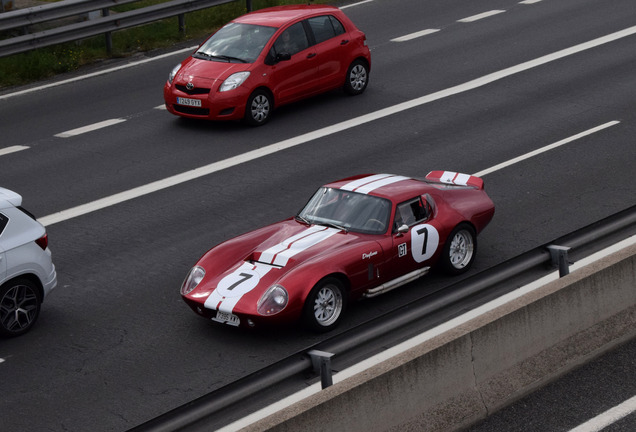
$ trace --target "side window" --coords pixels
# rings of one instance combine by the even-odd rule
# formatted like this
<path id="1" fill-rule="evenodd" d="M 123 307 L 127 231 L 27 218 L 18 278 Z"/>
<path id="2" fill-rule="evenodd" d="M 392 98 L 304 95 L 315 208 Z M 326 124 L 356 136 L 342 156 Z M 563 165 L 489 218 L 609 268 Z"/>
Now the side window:
<path id="1" fill-rule="evenodd" d="M 286 29 L 278 38 L 274 44 L 273 48 L 276 54 L 284 54 L 282 53 L 293 55 L 309 47 L 308 41 L 302 22 L 299 22 Z"/>
<path id="2" fill-rule="evenodd" d="M 307 21 L 313 32 L 316 44 L 318 44 L 336 36 L 334 29 L 329 16 L 320 16 L 318 17 L 309 18 Z"/>
<path id="3" fill-rule="evenodd" d="M 329 16 L 332 25 L 334 29 L 335 35 L 339 35 L 345 33 L 345 31 L 344 27 L 340 21 L 336 18 L 333 16 Z"/>
<path id="4" fill-rule="evenodd" d="M 0 214 L 0 236 L 4 230 L 4 229 L 8 223 L 9 220 L 8 217 L 1 213 Z"/>
<path id="5" fill-rule="evenodd" d="M 430 216 L 430 206 L 428 202 L 422 199 L 422 197 L 418 197 L 397 205 L 396 209 L 396 213 L 394 221 L 394 230 L 405 224 L 410 226 L 425 220 Z"/>

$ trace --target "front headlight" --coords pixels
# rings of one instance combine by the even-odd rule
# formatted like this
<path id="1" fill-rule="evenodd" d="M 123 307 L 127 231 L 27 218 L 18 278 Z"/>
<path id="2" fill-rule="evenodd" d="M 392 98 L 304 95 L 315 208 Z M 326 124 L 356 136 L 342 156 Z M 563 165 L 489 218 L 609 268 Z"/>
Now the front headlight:
<path id="1" fill-rule="evenodd" d="M 196 288 L 196 287 L 201 281 L 205 275 L 205 270 L 199 266 L 194 266 L 189 272 L 181 287 L 181 294 L 186 295 Z"/>
<path id="2" fill-rule="evenodd" d="M 173 81 L 176 75 L 180 69 L 181 68 L 181 64 L 177 64 L 170 73 L 169 75 L 168 82 L 171 84 Z"/>
<path id="3" fill-rule="evenodd" d="M 275 315 L 283 310 L 287 305 L 289 297 L 285 288 L 280 285 L 272 285 L 261 297 L 257 304 L 257 311 L 260 315 L 267 316 Z"/>
<path id="4" fill-rule="evenodd" d="M 232 90 L 238 87 L 245 82 L 245 81 L 249 76 L 251 72 L 245 71 L 243 72 L 239 72 L 233 74 L 224 81 L 220 87 L 219 91 L 222 92 Z"/>

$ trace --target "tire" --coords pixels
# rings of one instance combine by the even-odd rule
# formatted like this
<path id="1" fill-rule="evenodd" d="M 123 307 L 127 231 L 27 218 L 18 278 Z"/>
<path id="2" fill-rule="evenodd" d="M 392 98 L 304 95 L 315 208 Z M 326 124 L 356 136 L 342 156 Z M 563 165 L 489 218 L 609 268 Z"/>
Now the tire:
<path id="1" fill-rule="evenodd" d="M 40 292 L 37 286 L 28 279 L 20 278 L 8 282 L 0 287 L 0 335 L 12 337 L 26 333 L 35 323 L 39 315 L 42 300 Z"/>
<path id="2" fill-rule="evenodd" d="M 271 116 L 274 107 L 272 95 L 267 91 L 262 89 L 258 89 L 251 94 L 247 101 L 244 118 L 245 123 L 251 126 L 261 126 L 268 122 Z"/>
<path id="3" fill-rule="evenodd" d="M 452 275 L 458 275 L 468 271 L 474 261 L 477 250 L 477 243 L 475 230 L 471 225 L 464 223 L 457 226 L 448 237 L 443 250 L 442 259 L 442 265 L 445 271 Z"/>
<path id="4" fill-rule="evenodd" d="M 351 95 L 358 95 L 364 92 L 368 84 L 369 78 L 369 67 L 365 61 L 358 59 L 353 62 L 348 68 L 344 88 L 345 92 Z"/>
<path id="5" fill-rule="evenodd" d="M 343 284 L 337 279 L 332 277 L 328 277 L 319 282 L 312 290 L 306 300 L 303 312 L 303 320 L 305 325 L 312 330 L 320 332 L 326 332 L 335 328 L 340 321 L 346 306 L 346 298 Z"/>

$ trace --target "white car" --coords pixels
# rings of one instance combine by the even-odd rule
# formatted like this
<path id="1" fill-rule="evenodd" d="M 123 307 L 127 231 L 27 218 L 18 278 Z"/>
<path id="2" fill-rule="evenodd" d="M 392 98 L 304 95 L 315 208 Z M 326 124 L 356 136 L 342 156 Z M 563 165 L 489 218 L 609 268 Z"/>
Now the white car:
<path id="1" fill-rule="evenodd" d="M 27 211 L 21 207 L 23 197 L 10 190 L 0 187 L 0 336 L 18 336 L 28 331 L 35 323 L 39 315 L 41 304 L 46 296 L 57 285 L 57 277 L 48 246 L 48 238 L 45 228 Z"/>

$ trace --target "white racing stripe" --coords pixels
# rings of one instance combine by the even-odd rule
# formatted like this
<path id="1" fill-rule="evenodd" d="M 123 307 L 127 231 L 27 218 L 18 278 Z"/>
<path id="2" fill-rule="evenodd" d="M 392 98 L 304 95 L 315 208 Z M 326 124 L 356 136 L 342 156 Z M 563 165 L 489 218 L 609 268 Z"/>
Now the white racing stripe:
<path id="1" fill-rule="evenodd" d="M 385 174 L 378 174 L 362 178 L 351 182 L 341 187 L 341 189 L 360 193 L 367 194 L 381 187 L 401 181 L 410 179 L 408 177 Z"/>
<path id="2" fill-rule="evenodd" d="M 333 228 L 317 225 L 308 228 L 270 248 L 263 252 L 257 263 L 245 262 L 237 269 L 220 280 L 213 292 L 209 295 L 204 304 L 205 308 L 231 313 L 242 297 L 258 286 L 262 277 L 276 266 L 284 267 L 290 258 L 329 238 L 340 231 Z"/>
<path id="3" fill-rule="evenodd" d="M 276 266 L 284 267 L 290 258 L 327 239 L 333 235 L 339 232 L 339 230 L 323 226 L 315 225 L 300 233 L 268 249 L 261 254 L 259 261 Z"/>

